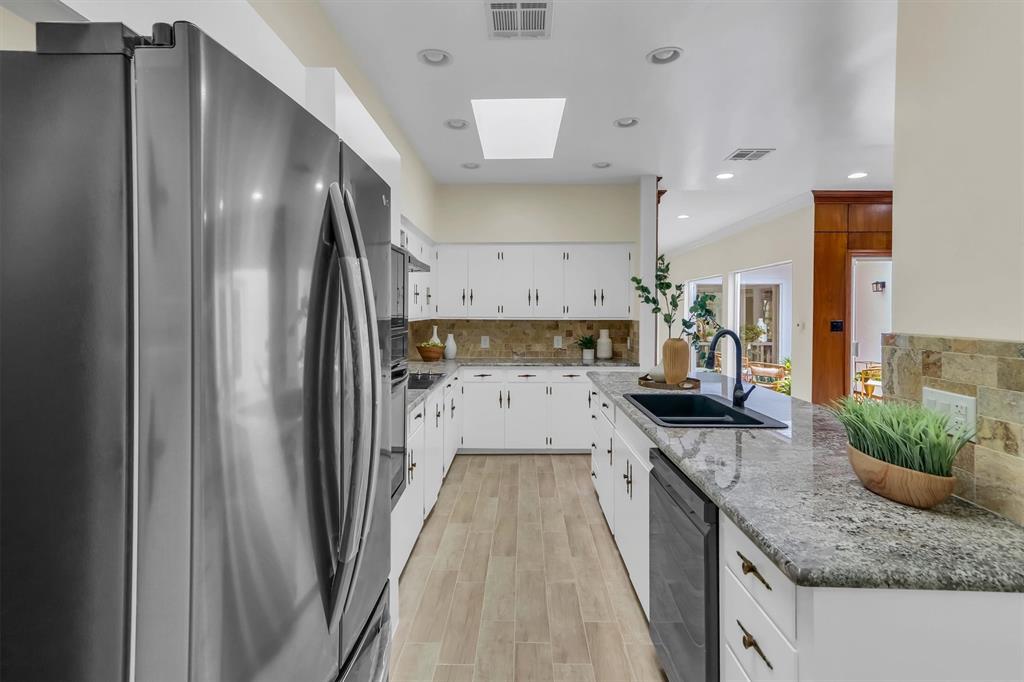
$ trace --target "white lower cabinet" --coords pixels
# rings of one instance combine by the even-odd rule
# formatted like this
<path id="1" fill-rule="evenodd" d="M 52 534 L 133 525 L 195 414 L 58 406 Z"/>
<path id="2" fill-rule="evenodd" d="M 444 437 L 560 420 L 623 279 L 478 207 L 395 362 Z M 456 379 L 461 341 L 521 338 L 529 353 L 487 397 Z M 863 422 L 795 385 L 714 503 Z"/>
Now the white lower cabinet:
<path id="1" fill-rule="evenodd" d="M 435 390 L 425 401 L 425 415 L 423 455 L 421 464 L 422 469 L 417 472 L 422 476 L 424 489 L 423 516 L 425 519 L 436 503 L 444 475 L 444 428 L 445 422 L 442 408 L 444 399 L 443 391 Z"/>
<path id="2" fill-rule="evenodd" d="M 508 449 L 528 449 L 543 450 L 549 447 L 549 394 L 550 388 L 547 384 L 522 382 L 518 383 L 505 383 L 505 432 L 504 447 Z"/>
<path id="3" fill-rule="evenodd" d="M 598 412 L 593 422 L 595 426 L 595 446 L 592 452 L 592 461 L 595 487 L 601 508 L 611 531 L 615 534 L 614 497 L 614 429 L 611 423 Z"/>
<path id="4" fill-rule="evenodd" d="M 462 386 L 463 394 L 463 412 L 462 447 L 472 449 L 499 449 L 504 447 L 505 439 L 505 394 L 504 383 L 477 382 L 464 382 Z"/>
<path id="5" fill-rule="evenodd" d="M 557 449 L 567 449 L 588 450 L 591 442 L 590 411 L 588 401 L 590 386 L 586 383 L 568 381 L 549 384 L 549 447 Z"/>

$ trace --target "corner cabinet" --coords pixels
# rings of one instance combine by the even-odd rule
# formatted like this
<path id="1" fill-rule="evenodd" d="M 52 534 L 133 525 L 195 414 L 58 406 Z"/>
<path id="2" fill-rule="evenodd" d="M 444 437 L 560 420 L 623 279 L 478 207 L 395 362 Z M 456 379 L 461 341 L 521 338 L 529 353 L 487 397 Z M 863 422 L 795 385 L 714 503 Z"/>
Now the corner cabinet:
<path id="1" fill-rule="evenodd" d="M 632 271 L 632 244 L 610 243 L 606 244 L 444 244 L 437 246 L 435 316 L 442 318 L 504 319 L 627 319 L 631 316 L 629 277 Z"/>

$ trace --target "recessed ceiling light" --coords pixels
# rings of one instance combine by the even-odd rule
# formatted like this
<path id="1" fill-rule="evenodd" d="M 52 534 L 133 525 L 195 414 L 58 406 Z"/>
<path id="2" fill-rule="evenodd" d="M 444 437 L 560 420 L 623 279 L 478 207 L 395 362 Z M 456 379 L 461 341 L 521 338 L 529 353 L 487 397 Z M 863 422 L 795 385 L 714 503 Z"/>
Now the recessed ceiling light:
<path id="1" fill-rule="evenodd" d="M 471 101 L 484 159 L 553 159 L 565 104 L 565 98 L 531 98 L 527 99 L 475 99 Z"/>
<path id="2" fill-rule="evenodd" d="M 472 162 L 461 163 L 461 167 L 465 169 L 472 170 L 479 169 L 481 164 Z"/>
<path id="3" fill-rule="evenodd" d="M 599 161 L 601 162 L 596 162 L 591 165 L 597 169 L 606 169 L 610 167 L 612 163 L 605 161 Z"/>
<path id="4" fill-rule="evenodd" d="M 429 48 L 420 51 L 417 55 L 419 60 L 423 63 L 430 66 L 445 66 L 451 63 L 453 59 L 450 53 L 440 49 Z"/>
<path id="5" fill-rule="evenodd" d="M 659 65 L 671 63 L 679 58 L 683 51 L 681 48 L 673 46 L 665 46 L 653 50 L 646 55 L 646 60 L 653 64 Z"/>
<path id="6" fill-rule="evenodd" d="M 468 120 L 455 118 L 453 119 L 449 119 L 444 122 L 445 126 L 451 129 L 456 130 L 463 130 L 468 128 L 469 124 Z"/>
<path id="7" fill-rule="evenodd" d="M 639 123 L 639 119 L 634 117 L 626 117 L 617 119 L 613 123 L 614 127 L 625 128 L 630 128 L 635 126 Z"/>
<path id="8" fill-rule="evenodd" d="M 690 218 L 690 216 L 686 214 L 681 214 L 676 217 L 681 220 L 682 220 Z"/>
<path id="9" fill-rule="evenodd" d="M 732 179 L 734 176 L 734 174 L 729 172 L 724 172 L 716 175 L 716 179 L 725 180 Z"/>
<path id="10" fill-rule="evenodd" d="M 848 175 L 848 179 L 859 179 L 867 177 L 868 173 L 864 172 L 855 172 Z"/>
<path id="11" fill-rule="evenodd" d="M 263 194 L 259 191 L 257 190 L 252 193 L 251 197 L 253 201 L 259 201 L 263 198 Z"/>

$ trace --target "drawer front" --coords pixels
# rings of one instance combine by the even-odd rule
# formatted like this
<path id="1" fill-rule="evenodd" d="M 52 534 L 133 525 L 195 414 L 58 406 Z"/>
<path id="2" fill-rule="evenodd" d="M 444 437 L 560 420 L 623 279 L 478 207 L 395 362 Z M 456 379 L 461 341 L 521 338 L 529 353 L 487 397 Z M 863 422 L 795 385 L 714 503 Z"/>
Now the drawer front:
<path id="1" fill-rule="evenodd" d="M 508 382 L 530 383 L 548 383 L 550 371 L 548 368 L 526 367 L 514 367 L 505 370 L 505 377 Z"/>
<path id="2" fill-rule="evenodd" d="M 586 370 L 579 367 L 566 367 L 562 368 L 552 368 L 549 370 L 549 381 L 553 383 L 589 383 L 590 381 L 586 376 Z"/>
<path id="3" fill-rule="evenodd" d="M 724 515 L 720 515 L 720 536 L 721 560 L 792 645 L 797 645 L 796 620 L 796 586 L 759 550 L 749 538 Z"/>
<path id="4" fill-rule="evenodd" d="M 750 679 L 743 670 L 737 658 L 728 645 L 721 647 L 720 658 L 720 664 L 721 668 L 720 675 L 721 682 L 750 682 Z"/>
<path id="5" fill-rule="evenodd" d="M 720 635 L 723 645 L 731 648 L 748 678 L 753 681 L 769 680 L 790 681 L 797 680 L 797 653 L 728 569 L 723 568 L 720 575 L 721 593 Z"/>
<path id="6" fill-rule="evenodd" d="M 598 406 L 601 412 L 604 416 L 611 424 L 615 425 L 615 410 L 614 403 L 609 398 L 599 391 L 597 399 Z"/>
<path id="7" fill-rule="evenodd" d="M 408 415 L 407 422 L 407 437 L 411 438 L 420 428 L 422 428 L 425 422 L 424 416 L 426 412 L 427 400 L 425 400 Z"/>
<path id="8" fill-rule="evenodd" d="M 619 411 L 616 415 L 615 429 L 643 465 L 648 472 L 650 467 L 649 449 L 656 446 L 627 415 Z"/>
<path id="9" fill-rule="evenodd" d="M 507 370 L 503 368 L 499 369 L 491 367 L 467 367 L 460 369 L 459 376 L 460 380 L 464 383 L 477 383 L 484 382 L 499 383 L 504 382 L 507 374 Z"/>

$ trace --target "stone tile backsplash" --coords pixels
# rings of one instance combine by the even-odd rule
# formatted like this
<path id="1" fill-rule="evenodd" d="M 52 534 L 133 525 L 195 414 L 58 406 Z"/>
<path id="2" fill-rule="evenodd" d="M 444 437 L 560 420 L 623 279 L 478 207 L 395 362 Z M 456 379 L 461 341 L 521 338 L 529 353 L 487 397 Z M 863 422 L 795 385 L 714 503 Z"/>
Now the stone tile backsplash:
<path id="1" fill-rule="evenodd" d="M 918 402 L 922 401 L 922 388 L 927 387 L 976 397 L 978 414 L 976 444 L 966 446 L 955 463 L 954 472 L 958 480 L 957 495 L 1024 525 L 1024 343 L 976 339 L 897 334 L 883 335 L 882 345 L 883 385 L 886 396 Z"/>
<path id="2" fill-rule="evenodd" d="M 430 339 L 432 325 L 437 325 L 439 339 L 444 342 L 447 334 L 452 333 L 458 346 L 458 357 L 479 359 L 494 358 L 555 358 L 573 362 L 581 360 L 581 352 L 575 343 L 580 336 L 591 335 L 598 339 L 600 329 L 608 329 L 613 345 L 613 359 L 636 362 L 637 358 L 638 323 L 634 321 L 610 320 L 584 321 L 570 320 L 455 320 L 416 320 L 410 323 L 410 358 L 419 360 L 415 345 Z M 563 337 L 563 349 L 553 349 L 553 340 L 555 335 Z M 489 336 L 489 349 L 480 348 L 481 336 Z"/>

